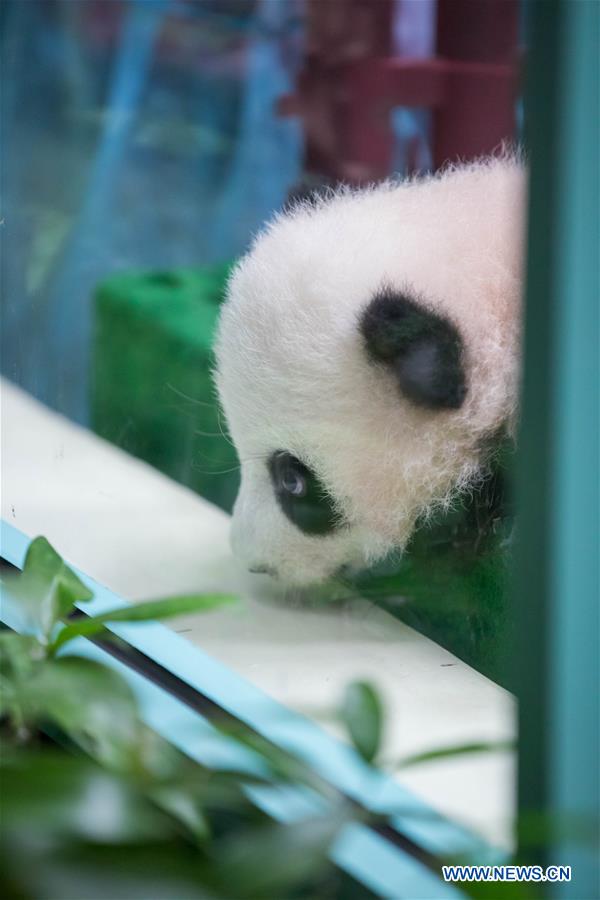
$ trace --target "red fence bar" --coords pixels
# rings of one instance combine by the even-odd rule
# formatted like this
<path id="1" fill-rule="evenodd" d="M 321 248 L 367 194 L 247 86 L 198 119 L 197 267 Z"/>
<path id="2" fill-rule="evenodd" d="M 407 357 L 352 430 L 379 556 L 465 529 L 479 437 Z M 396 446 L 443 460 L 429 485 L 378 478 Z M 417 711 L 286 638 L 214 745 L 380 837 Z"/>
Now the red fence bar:
<path id="1" fill-rule="evenodd" d="M 380 179 L 390 173 L 394 139 L 389 114 L 394 106 L 425 107 L 434 110 L 433 157 L 435 168 L 456 157 L 468 158 L 493 151 L 503 140 L 513 138 L 515 118 L 514 109 L 518 86 L 518 0 L 438 0 L 437 53 L 433 59 L 411 60 L 392 56 L 393 4 L 387 0 L 351 0 L 347 3 L 323 3 L 318 0 L 308 0 L 307 58 L 295 96 L 283 98 L 278 107 L 281 115 L 301 115 L 306 133 L 305 170 L 310 175 L 356 183 Z"/>

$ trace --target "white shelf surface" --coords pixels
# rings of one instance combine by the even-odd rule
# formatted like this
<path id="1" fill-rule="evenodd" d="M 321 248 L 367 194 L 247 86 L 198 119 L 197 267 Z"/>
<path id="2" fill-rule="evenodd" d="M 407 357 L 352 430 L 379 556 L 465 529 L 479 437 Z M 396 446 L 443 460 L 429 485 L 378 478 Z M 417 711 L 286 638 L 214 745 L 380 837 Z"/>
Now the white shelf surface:
<path id="1" fill-rule="evenodd" d="M 364 599 L 319 609 L 287 605 L 266 578 L 245 573 L 231 554 L 228 543 L 229 515 L 145 464 L 44 407 L 3 378 L 1 382 L 1 517 L 29 536 L 45 535 L 67 561 L 130 601 L 178 593 L 205 590 L 237 593 L 241 603 L 211 613 L 178 618 L 172 628 L 288 707 L 316 718 L 333 707 L 350 679 L 369 679 L 377 685 L 385 699 L 388 725 L 383 756 L 389 760 L 451 744 L 513 739 L 517 722 L 513 696 L 439 646 Z M 512 752 L 497 752 L 424 764 L 397 775 L 400 781 L 437 810 L 463 823 L 496 845 L 510 847 L 515 800 L 515 766 Z"/>

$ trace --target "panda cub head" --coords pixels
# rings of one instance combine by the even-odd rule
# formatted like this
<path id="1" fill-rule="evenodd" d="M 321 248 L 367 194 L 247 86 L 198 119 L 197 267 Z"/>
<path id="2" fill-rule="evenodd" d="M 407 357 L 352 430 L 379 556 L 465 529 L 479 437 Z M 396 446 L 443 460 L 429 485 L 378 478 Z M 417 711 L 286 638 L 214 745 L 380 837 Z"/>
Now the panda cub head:
<path id="1" fill-rule="evenodd" d="M 418 520 L 477 480 L 491 435 L 514 425 L 518 382 L 519 320 L 524 173 L 518 159 L 506 157 L 457 168 L 419 181 L 388 183 L 363 191 L 342 190 L 325 199 L 302 203 L 276 218 L 257 239 L 232 276 L 220 319 L 216 344 L 216 380 L 220 399 L 241 463 L 241 486 L 233 514 L 232 547 L 251 571 L 266 572 L 293 586 L 319 582 L 346 568 L 361 568 L 406 545 Z"/>

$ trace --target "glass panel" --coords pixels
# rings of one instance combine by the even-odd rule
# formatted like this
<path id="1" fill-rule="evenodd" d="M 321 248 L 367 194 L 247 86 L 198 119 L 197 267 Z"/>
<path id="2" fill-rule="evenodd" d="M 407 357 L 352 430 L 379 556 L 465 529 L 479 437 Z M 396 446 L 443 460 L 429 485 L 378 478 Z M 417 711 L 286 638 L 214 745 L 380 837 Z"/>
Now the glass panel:
<path id="1" fill-rule="evenodd" d="M 435 66 L 426 72 L 426 97 L 407 97 L 406 80 L 378 106 L 370 103 L 383 75 L 355 82 L 356 94 L 319 94 L 334 78 L 327 66 L 344 62 L 353 78 L 374 49 L 387 63 L 423 66 L 432 61 L 441 39 L 451 40 L 442 2 L 377 3 L 363 21 L 330 4 L 328 21 L 318 20 L 330 42 L 326 66 L 306 36 L 324 11 L 316 3 L 240 0 L 162 3 L 52 0 L 6 0 L 2 8 L 4 67 L 4 248 L 2 345 L 4 460 L 3 518 L 28 535 L 45 534 L 69 561 L 117 593 L 133 600 L 197 590 L 230 590 L 244 598 L 238 607 L 177 621 L 175 630 L 279 700 L 319 720 L 337 704 L 348 681 L 367 678 L 380 688 L 388 711 L 385 756 L 389 761 L 450 744 L 497 741 L 513 735 L 513 701 L 500 682 L 508 640 L 504 601 L 505 550 L 512 523 L 503 484 L 506 457 L 499 443 L 495 475 L 446 515 L 418 529 L 399 570 L 394 556 L 377 572 L 305 591 L 284 588 L 266 574 L 250 574 L 229 548 L 230 517 L 240 480 L 238 456 L 216 398 L 212 371 L 215 328 L 231 270 L 264 222 L 308 185 L 355 182 L 437 168 L 452 136 L 442 125 Z M 470 824 L 491 840 L 508 843 L 512 808 L 512 755 L 499 752 L 407 770 L 400 778 L 438 808 Z M 307 57 L 318 89 L 305 107 L 292 99 Z M 258 466 L 270 491 L 268 462 L 250 449 L 241 462 Z M 472 133 L 467 155 L 482 141 L 497 144 L 494 131 Z M 333 440 L 354 447 L 354 433 L 343 426 Z M 292 527 L 281 515 L 270 530 Z M 340 735 L 339 725 L 326 719 L 323 726 Z M 348 56 L 336 62 L 335 41 Z M 256 559 L 257 567 L 272 567 L 270 559 Z"/>

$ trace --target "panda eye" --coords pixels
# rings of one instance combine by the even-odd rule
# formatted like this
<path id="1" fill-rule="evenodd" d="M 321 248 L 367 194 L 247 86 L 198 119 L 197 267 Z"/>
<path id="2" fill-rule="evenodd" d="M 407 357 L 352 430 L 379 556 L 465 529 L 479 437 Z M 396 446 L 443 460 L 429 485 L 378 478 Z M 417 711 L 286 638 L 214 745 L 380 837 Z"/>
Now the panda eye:
<path id="1" fill-rule="evenodd" d="M 307 489 L 306 479 L 299 470 L 290 466 L 285 468 L 281 475 L 281 488 L 289 494 L 295 497 L 301 497 L 306 495 Z"/>
<path id="2" fill-rule="evenodd" d="M 271 474 L 277 494 L 289 495 L 294 498 L 304 497 L 307 492 L 309 470 L 296 458 L 284 451 L 279 451 L 271 458 Z"/>
<path id="3" fill-rule="evenodd" d="M 275 495 L 283 512 L 292 523 L 306 534 L 325 534 L 336 528 L 339 523 L 332 500 L 315 474 L 303 463 L 287 451 L 277 451 L 270 457 L 268 465 Z"/>

